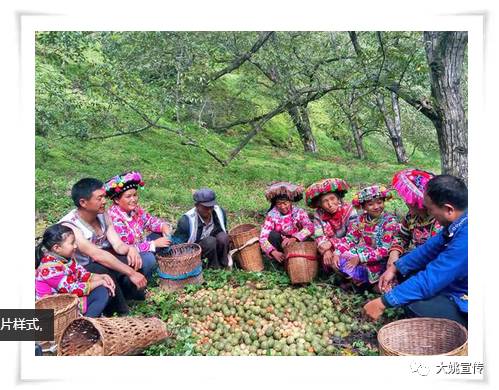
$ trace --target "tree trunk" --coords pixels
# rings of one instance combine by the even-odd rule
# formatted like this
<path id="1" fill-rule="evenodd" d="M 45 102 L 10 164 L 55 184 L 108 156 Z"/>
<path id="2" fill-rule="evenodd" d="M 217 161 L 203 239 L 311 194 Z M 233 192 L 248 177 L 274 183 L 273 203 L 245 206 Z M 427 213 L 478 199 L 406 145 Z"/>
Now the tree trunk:
<path id="1" fill-rule="evenodd" d="M 351 126 L 352 133 L 354 140 L 356 148 L 357 156 L 357 158 L 362 160 L 365 159 L 365 153 L 362 141 L 361 133 L 356 120 L 354 117 L 349 117 L 349 121 Z"/>
<path id="2" fill-rule="evenodd" d="M 439 145 L 441 157 L 441 164 L 442 172 L 457 176 L 467 181 L 468 177 L 468 160 L 467 119 L 464 107 L 461 86 L 462 69 L 467 43 L 467 32 L 424 32 L 426 55 L 430 70 L 431 91 L 437 118 L 432 119 L 437 131 Z"/>
<path id="3" fill-rule="evenodd" d="M 392 100 L 392 106 L 394 113 L 394 118 L 393 121 L 385 106 L 384 97 L 379 91 L 376 95 L 376 102 L 379 109 L 383 116 L 387 130 L 388 130 L 390 138 L 395 151 L 398 163 L 407 163 L 408 161 L 407 155 L 403 143 L 401 134 L 400 115 L 397 96 L 393 93 L 391 94 Z"/>
<path id="4" fill-rule="evenodd" d="M 318 152 L 317 144 L 312 132 L 311 128 L 308 114 L 306 106 L 295 106 L 288 109 L 289 116 L 290 115 L 303 143 L 304 149 L 305 152 L 316 153 Z"/>

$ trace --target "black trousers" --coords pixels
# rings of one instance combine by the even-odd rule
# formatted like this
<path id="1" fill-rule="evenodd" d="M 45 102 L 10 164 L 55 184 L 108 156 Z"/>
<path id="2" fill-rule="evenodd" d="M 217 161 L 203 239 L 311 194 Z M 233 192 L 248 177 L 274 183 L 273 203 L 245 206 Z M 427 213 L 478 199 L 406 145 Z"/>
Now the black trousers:
<path id="1" fill-rule="evenodd" d="M 112 278 L 115 285 L 115 296 L 110 298 L 105 308 L 103 313 L 107 316 L 111 316 L 115 313 L 120 315 L 124 315 L 129 313 L 129 307 L 127 303 L 126 298 L 120 283 L 124 279 L 121 277 L 125 276 L 116 271 L 106 267 L 98 263 L 93 261 L 83 267 L 88 271 L 93 273 L 102 274 L 107 274 Z"/>
<path id="2" fill-rule="evenodd" d="M 283 240 L 283 236 L 279 233 L 275 231 L 271 231 L 269 234 L 268 240 L 278 251 L 283 252 L 282 242 Z"/>
<path id="3" fill-rule="evenodd" d="M 467 328 L 468 324 L 468 314 L 460 311 L 456 303 L 450 298 L 442 294 L 440 294 L 425 300 L 416 301 L 409 304 L 404 307 L 407 317 L 420 317 L 443 318 L 456 321 Z"/>
<path id="4" fill-rule="evenodd" d="M 228 265 L 229 237 L 227 233 L 222 231 L 214 232 L 209 236 L 197 242 L 202 248 L 202 257 L 206 257 L 208 261 L 207 267 L 217 269 L 223 267 L 227 267 Z"/>

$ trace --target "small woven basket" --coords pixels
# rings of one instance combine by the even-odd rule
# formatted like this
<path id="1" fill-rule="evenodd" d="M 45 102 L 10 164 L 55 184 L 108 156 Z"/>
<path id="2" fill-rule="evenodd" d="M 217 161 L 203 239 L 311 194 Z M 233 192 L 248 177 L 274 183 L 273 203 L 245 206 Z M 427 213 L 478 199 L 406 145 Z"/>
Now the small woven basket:
<path id="1" fill-rule="evenodd" d="M 285 267 L 292 284 L 310 283 L 316 276 L 318 272 L 317 249 L 316 243 L 312 241 L 307 241 L 305 242 L 296 242 L 289 245 L 284 248 L 285 260 Z"/>
<path id="2" fill-rule="evenodd" d="M 263 260 L 260 248 L 259 242 L 257 241 L 241 250 L 236 253 L 235 258 L 243 270 L 259 272 L 263 270 L 264 268 Z M 260 234 L 260 229 L 258 226 L 251 224 L 242 224 L 235 227 L 228 232 L 234 249 L 241 248 L 250 240 L 254 238 L 259 238 Z"/>
<path id="3" fill-rule="evenodd" d="M 63 332 L 59 341 L 58 356 L 68 356 L 72 355 L 85 356 L 102 356 L 125 355 L 132 355 L 153 344 L 164 340 L 168 335 L 165 323 L 161 320 L 157 318 L 135 318 L 131 317 L 111 318 L 102 317 L 96 318 L 83 317 L 74 320 L 69 324 Z"/>
<path id="4" fill-rule="evenodd" d="M 190 244 L 180 244 L 172 246 L 168 255 L 156 255 L 157 261 L 160 271 L 160 285 L 162 289 L 169 291 L 174 291 L 182 289 L 187 285 L 192 284 L 200 284 L 204 281 L 202 273 L 201 248 L 197 243 Z"/>
<path id="5" fill-rule="evenodd" d="M 455 321 L 441 318 L 430 318 L 422 317 L 399 320 L 392 322 L 382 327 L 379 331 L 377 336 L 380 350 L 380 355 L 389 356 L 435 355 L 464 356 L 468 355 L 467 342 L 468 334 L 465 327 Z"/>
<path id="6" fill-rule="evenodd" d="M 78 296 L 71 294 L 59 294 L 53 295 L 46 296 L 35 302 L 35 309 L 54 309 L 54 340 L 50 341 L 44 341 L 40 342 L 42 349 L 49 348 L 51 344 L 58 340 L 65 327 L 73 320 L 79 316 L 78 303 Z"/>

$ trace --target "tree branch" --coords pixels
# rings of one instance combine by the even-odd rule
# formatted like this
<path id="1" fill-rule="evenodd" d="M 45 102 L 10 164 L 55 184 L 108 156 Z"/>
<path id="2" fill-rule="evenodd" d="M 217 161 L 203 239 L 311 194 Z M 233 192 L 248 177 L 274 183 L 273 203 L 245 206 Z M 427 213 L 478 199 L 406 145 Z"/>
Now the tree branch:
<path id="1" fill-rule="evenodd" d="M 271 31 L 269 32 L 264 32 L 260 34 L 260 36 L 249 51 L 238 57 L 232 61 L 232 63 L 223 69 L 217 72 L 208 79 L 208 83 L 212 82 L 218 79 L 224 75 L 231 72 L 239 67 L 251 58 L 251 56 L 257 52 L 265 43 L 271 36 L 275 32 Z"/>
<path id="2" fill-rule="evenodd" d="M 158 124 L 160 117 L 155 121 L 152 121 L 148 116 L 122 97 L 118 95 L 112 91 L 107 87 L 102 85 L 96 85 L 104 89 L 114 97 L 130 108 L 136 113 L 146 122 L 149 127 L 155 127 L 153 128 L 163 129 L 176 134 L 182 138 L 187 139 L 187 142 L 183 144 L 197 147 L 205 151 L 218 162 L 223 166 L 227 166 L 226 165 L 225 161 L 220 158 L 213 152 L 207 148 L 203 146 L 199 145 L 197 141 L 190 137 L 185 134 L 182 130 L 178 129 L 174 129 L 170 127 Z"/>

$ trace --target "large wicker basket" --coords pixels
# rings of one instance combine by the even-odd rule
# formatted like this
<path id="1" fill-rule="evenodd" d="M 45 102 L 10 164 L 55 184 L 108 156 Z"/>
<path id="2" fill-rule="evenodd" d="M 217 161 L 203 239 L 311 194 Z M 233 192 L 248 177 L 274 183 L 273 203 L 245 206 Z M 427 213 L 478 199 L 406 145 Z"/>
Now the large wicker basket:
<path id="1" fill-rule="evenodd" d="M 158 273 L 161 279 L 160 284 L 161 288 L 170 291 L 180 290 L 189 284 L 199 284 L 203 283 L 201 252 L 201 247 L 197 244 L 183 244 L 173 245 L 170 250 L 168 255 L 163 256 L 157 255 L 157 260 L 160 272 Z"/>
<path id="2" fill-rule="evenodd" d="M 157 318 L 135 318 L 131 317 L 111 318 L 96 318 L 82 317 L 71 322 L 63 332 L 59 341 L 58 356 L 65 356 L 71 355 L 90 356 L 132 355 L 153 344 L 164 340 L 168 335 L 165 323 L 161 320 Z"/>
<path id="3" fill-rule="evenodd" d="M 297 242 L 290 244 L 284 248 L 285 260 L 285 267 L 292 284 L 310 283 L 316 276 L 318 272 L 317 249 L 316 243 L 312 241 L 307 241 L 305 242 Z"/>
<path id="4" fill-rule="evenodd" d="M 68 294 L 59 294 L 53 295 L 46 296 L 35 302 L 35 309 L 54 309 L 54 341 L 46 341 L 40 342 L 41 347 L 44 349 L 49 348 L 53 342 L 58 340 L 65 327 L 73 320 L 79 316 L 78 303 L 78 298 L 76 295 Z"/>
<path id="5" fill-rule="evenodd" d="M 258 272 L 263 270 L 264 266 L 261 252 L 259 242 L 257 241 L 252 244 L 245 246 L 251 239 L 258 239 L 260 234 L 260 229 L 258 226 L 251 224 L 242 224 L 235 227 L 229 231 L 229 234 L 234 250 L 246 246 L 236 253 L 235 257 L 242 269 L 248 271 L 256 271 Z"/>
<path id="6" fill-rule="evenodd" d="M 464 356 L 468 355 L 467 346 L 467 332 L 466 328 L 455 321 L 439 318 L 429 318 L 423 317 L 419 318 L 404 319 L 392 322 L 382 327 L 379 331 L 377 336 L 381 355 L 390 356 L 435 355 Z"/>

